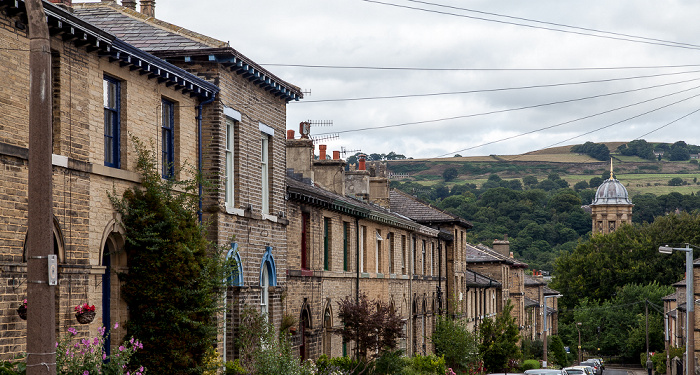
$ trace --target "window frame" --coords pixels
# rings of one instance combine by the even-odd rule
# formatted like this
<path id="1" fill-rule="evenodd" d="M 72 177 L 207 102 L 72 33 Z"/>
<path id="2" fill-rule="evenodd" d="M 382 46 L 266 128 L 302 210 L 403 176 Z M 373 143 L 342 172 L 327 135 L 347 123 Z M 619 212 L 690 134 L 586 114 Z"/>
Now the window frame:
<path id="1" fill-rule="evenodd" d="M 225 123 L 225 138 L 224 177 L 224 194 L 225 206 L 228 212 L 229 211 L 235 208 L 235 138 L 235 129 L 238 121 L 232 117 L 226 116 Z"/>
<path id="2" fill-rule="evenodd" d="M 175 103 L 165 98 L 161 98 L 161 102 L 162 108 L 161 112 L 162 116 L 161 121 L 161 169 L 162 177 L 166 179 L 173 178 L 175 170 L 175 146 L 174 142 L 175 134 Z"/>
<path id="3" fill-rule="evenodd" d="M 269 155 L 271 136 L 265 132 L 261 132 L 261 212 L 264 214 L 270 214 L 270 174 Z"/>
<path id="4" fill-rule="evenodd" d="M 103 109 L 104 115 L 103 126 L 104 124 L 103 132 L 104 138 L 103 147 L 105 147 L 103 156 L 105 166 L 115 168 L 120 168 L 120 143 L 121 121 L 121 81 L 108 75 L 103 75 Z M 107 116 L 109 115 L 112 126 L 112 131 L 108 135 L 107 126 Z M 111 152 L 108 159 L 107 143 L 111 146 Z M 114 85 L 114 91 L 109 89 L 109 85 Z M 109 106 L 112 100 L 114 103 L 114 107 Z M 114 98 L 109 97 L 112 92 L 114 92 Z"/>

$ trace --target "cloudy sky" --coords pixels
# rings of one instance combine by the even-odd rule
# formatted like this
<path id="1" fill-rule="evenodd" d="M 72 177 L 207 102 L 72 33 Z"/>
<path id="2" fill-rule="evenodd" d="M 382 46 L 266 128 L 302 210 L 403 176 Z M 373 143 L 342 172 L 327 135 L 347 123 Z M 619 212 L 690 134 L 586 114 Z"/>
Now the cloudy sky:
<path id="1" fill-rule="evenodd" d="M 700 32 L 700 2 L 688 0 L 530 0 L 294 0 L 157 0 L 156 17 L 224 41 L 281 78 L 311 93 L 287 106 L 287 129 L 296 129 L 302 120 L 332 120 L 333 126 L 312 127 L 312 136 L 338 136 L 326 142 L 328 149 L 384 153 L 392 151 L 415 158 L 460 155 L 518 154 L 549 147 L 599 141 L 628 141 L 640 138 L 653 142 L 673 142 L 680 140 L 700 145 L 700 108 L 700 41 L 693 45 Z"/>

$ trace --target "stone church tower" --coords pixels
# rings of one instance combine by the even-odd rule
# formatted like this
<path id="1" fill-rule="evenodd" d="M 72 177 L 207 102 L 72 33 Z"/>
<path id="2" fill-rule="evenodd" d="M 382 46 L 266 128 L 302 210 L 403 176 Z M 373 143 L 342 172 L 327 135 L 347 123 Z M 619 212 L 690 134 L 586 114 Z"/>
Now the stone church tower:
<path id="1" fill-rule="evenodd" d="M 601 233 L 605 234 L 613 232 L 617 228 L 624 223 L 632 224 L 632 209 L 633 205 L 629 198 L 627 191 L 623 184 L 613 177 L 612 160 L 611 158 L 610 178 L 604 181 L 598 188 L 591 206 L 592 218 L 592 229 L 593 233 Z"/>

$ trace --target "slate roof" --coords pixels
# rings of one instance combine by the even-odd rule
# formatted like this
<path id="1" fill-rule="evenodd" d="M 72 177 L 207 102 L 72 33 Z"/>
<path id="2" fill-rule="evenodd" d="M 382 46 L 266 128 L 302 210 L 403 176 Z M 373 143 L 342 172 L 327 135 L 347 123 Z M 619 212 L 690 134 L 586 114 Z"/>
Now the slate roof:
<path id="1" fill-rule="evenodd" d="M 80 18 L 128 42 L 138 48 L 151 52 L 173 50 L 192 50 L 227 47 L 226 43 L 197 34 L 192 33 L 192 37 L 186 37 L 168 29 L 176 30 L 180 28 L 162 21 L 154 20 L 145 21 L 149 18 L 136 11 L 120 7 L 121 9 L 99 3 L 80 3 L 74 5 L 74 14 Z M 198 40 L 193 36 L 198 36 Z"/>
<path id="2" fill-rule="evenodd" d="M 395 189 L 391 189 L 389 193 L 390 205 L 391 209 L 418 222 L 429 225 L 435 223 L 449 223 L 459 225 L 467 229 L 471 229 L 473 225 L 467 221 L 459 217 L 436 208 L 427 203 L 421 201 L 415 197 Z"/>
<path id="3" fill-rule="evenodd" d="M 507 257 L 488 247 L 482 244 L 476 245 L 466 244 L 466 257 L 465 259 L 467 263 L 501 262 L 521 268 L 527 268 L 528 265 L 514 258 Z"/>
<path id="4" fill-rule="evenodd" d="M 529 275 L 525 275 L 524 281 L 524 285 L 527 286 L 534 286 L 547 285 L 547 283 L 541 279 L 538 279 L 534 277 Z"/>
<path id="5" fill-rule="evenodd" d="M 467 287 L 473 286 L 474 287 L 502 287 L 501 283 L 496 280 L 467 269 L 465 273 L 465 279 Z"/>
<path id="6" fill-rule="evenodd" d="M 539 306 L 539 302 L 526 297 L 524 299 L 525 308 L 530 308 L 537 307 Z"/>
<path id="7" fill-rule="evenodd" d="M 372 204 L 331 192 L 306 181 L 300 181 L 295 178 L 288 176 L 286 181 L 287 183 L 287 191 L 289 198 L 324 207 L 356 216 L 365 217 L 371 220 L 399 227 L 417 231 L 428 235 L 437 236 L 438 230 L 426 227 L 409 219 L 409 218 L 388 210 L 380 206 Z"/>
<path id="8" fill-rule="evenodd" d="M 187 63 L 191 57 L 198 57 L 208 62 L 220 63 L 248 80 L 268 89 L 273 94 L 283 97 L 288 101 L 303 98 L 303 94 L 299 88 L 282 80 L 231 47 L 228 43 L 192 31 L 157 19 L 111 2 L 83 3 L 73 4 L 74 14 L 81 19 L 95 25 L 134 46 L 166 60 L 184 59 Z"/>
<path id="9" fill-rule="evenodd" d="M 543 289 L 543 293 L 545 296 L 550 295 L 559 295 L 560 293 L 561 292 L 552 289 L 546 286 Z"/>
<path id="10" fill-rule="evenodd" d="M 662 301 L 675 301 L 677 298 L 677 293 L 675 292 L 671 294 L 666 296 L 662 297 Z"/>

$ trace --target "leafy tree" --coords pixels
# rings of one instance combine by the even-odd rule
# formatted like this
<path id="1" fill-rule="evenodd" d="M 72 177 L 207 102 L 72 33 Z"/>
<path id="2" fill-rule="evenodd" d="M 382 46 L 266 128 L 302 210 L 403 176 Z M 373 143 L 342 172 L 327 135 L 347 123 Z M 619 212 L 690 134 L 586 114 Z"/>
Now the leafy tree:
<path id="1" fill-rule="evenodd" d="M 480 342 L 478 346 L 479 350 L 483 358 L 485 368 L 487 372 L 507 372 L 509 360 L 520 358 L 520 352 L 517 344 L 520 338 L 519 330 L 514 317 L 512 315 L 513 305 L 509 299 L 502 311 L 497 315 L 495 319 L 488 318 L 483 321 L 479 329 Z"/>
<path id="2" fill-rule="evenodd" d="M 537 185 L 538 181 L 536 177 L 529 175 L 531 176 L 526 176 L 522 178 L 522 181 L 525 186 L 531 187 Z"/>
<path id="3" fill-rule="evenodd" d="M 584 181 L 579 181 L 574 185 L 574 189 L 577 191 L 583 190 L 584 189 L 588 189 L 590 186 L 588 182 Z"/>
<path id="4" fill-rule="evenodd" d="M 479 357 L 477 347 L 477 338 L 467 328 L 463 320 L 459 320 L 449 317 L 438 316 L 435 330 L 432 335 L 432 340 L 435 346 L 435 352 L 439 355 L 443 355 L 448 366 L 454 369 L 467 369 L 470 365 L 479 361 Z"/>
<path id="5" fill-rule="evenodd" d="M 565 367 L 570 364 L 565 349 L 565 347 L 561 339 L 557 334 L 551 337 L 549 344 L 549 351 L 553 354 L 554 360 L 553 362 L 557 365 L 561 367 Z"/>
<path id="6" fill-rule="evenodd" d="M 671 146 L 670 151 L 670 157 L 669 157 L 671 161 L 684 161 L 690 159 L 690 153 L 686 143 L 682 141 L 678 141 Z"/>
<path id="7" fill-rule="evenodd" d="M 668 181 L 668 186 L 681 186 L 684 184 L 684 180 L 682 178 L 678 177 L 675 177 Z"/>
<path id="8" fill-rule="evenodd" d="M 618 151 L 623 155 L 630 156 L 635 155 L 648 160 L 654 160 L 655 158 L 653 151 L 653 146 L 644 140 L 634 140 L 630 142 L 622 145 L 618 147 Z"/>
<path id="9" fill-rule="evenodd" d="M 451 167 L 444 170 L 442 175 L 444 180 L 447 182 L 451 181 L 458 177 L 459 173 L 457 169 L 453 167 Z"/>
<path id="10" fill-rule="evenodd" d="M 607 177 L 603 178 L 599 177 L 593 177 L 589 182 L 589 186 L 594 189 L 601 185 Z"/>
<path id="11" fill-rule="evenodd" d="M 606 145 L 602 144 L 598 144 L 591 142 L 587 142 L 582 145 L 576 145 L 571 148 L 571 152 L 582 153 L 586 154 L 591 157 L 598 160 L 602 161 L 609 160 L 610 155 L 610 151 Z"/>
<path id="12" fill-rule="evenodd" d="M 392 350 L 397 346 L 397 340 L 402 333 L 402 321 L 389 304 L 380 300 L 369 300 L 366 294 L 362 293 L 356 302 L 353 297 L 347 296 L 340 301 L 338 314 L 343 326 L 338 332 L 345 341 L 355 341 L 357 348 L 357 354 L 359 358 L 365 359 L 369 350 L 378 351 L 379 355 Z"/>
<path id="13" fill-rule="evenodd" d="M 172 179 L 162 179 L 155 162 L 157 158 L 152 151 L 148 152 L 138 139 L 134 139 L 137 152 L 137 167 L 142 179 L 141 185 L 125 191 L 121 198 L 110 196 L 114 206 L 121 215 L 126 237 L 124 248 L 129 262 L 129 271 L 118 275 L 122 286 L 122 295 L 131 313 L 127 325 L 127 336 L 133 336 L 143 343 L 144 349 L 137 352 L 132 359 L 155 373 L 181 374 L 200 373 L 204 370 L 204 360 L 216 339 L 217 330 L 216 317 L 221 292 L 220 283 L 224 274 L 222 255 L 205 237 L 204 229 L 197 220 L 197 180 L 179 181 Z"/>

